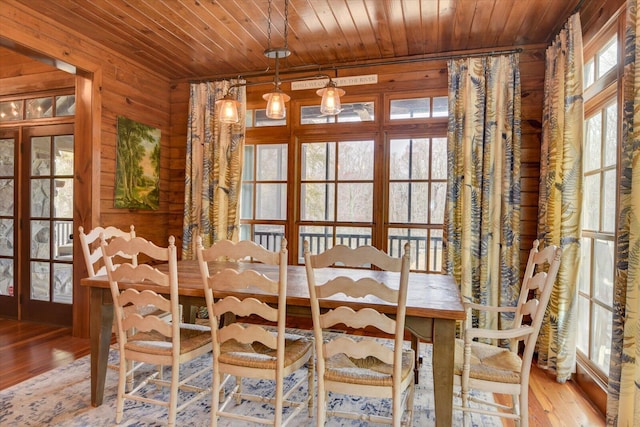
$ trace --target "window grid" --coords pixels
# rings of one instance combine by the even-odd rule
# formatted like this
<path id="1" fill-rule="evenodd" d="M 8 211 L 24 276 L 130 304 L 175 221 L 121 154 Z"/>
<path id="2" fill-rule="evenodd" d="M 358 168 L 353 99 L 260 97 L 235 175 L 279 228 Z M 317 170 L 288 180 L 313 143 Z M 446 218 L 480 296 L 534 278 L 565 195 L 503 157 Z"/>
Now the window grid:
<path id="1" fill-rule="evenodd" d="M 286 144 L 257 144 L 245 143 L 241 199 L 240 240 L 251 240 L 262 245 L 270 250 L 278 251 L 286 230 L 287 171 L 288 151 Z M 274 159 L 263 158 L 260 152 L 264 150 L 268 150 L 275 154 Z M 262 188 L 282 188 L 284 185 L 284 191 L 269 193 Z M 271 215 L 264 212 L 263 206 L 274 210 Z M 261 199 L 264 195 L 266 205 L 262 204 Z"/>
<path id="2" fill-rule="evenodd" d="M 615 265 L 615 223 L 617 200 L 610 198 L 616 195 L 617 148 L 618 106 L 614 98 L 601 103 L 585 120 L 584 159 L 584 172 L 583 224 L 581 246 L 582 256 L 578 287 L 578 308 L 579 324 L 589 324 L 588 332 L 580 331 L 577 338 L 577 348 L 592 365 L 606 377 L 609 371 L 609 366 L 611 335 L 611 323 L 613 308 L 613 292 Z M 612 177 L 614 182 L 607 183 Z"/>
<path id="3" fill-rule="evenodd" d="M 49 119 L 57 117 L 71 116 L 75 114 L 75 95 L 61 94 L 35 98 L 27 98 L 8 100 L 0 100 L 0 123 L 5 122 L 12 122 L 28 120 L 36 120 Z"/>
<path id="4" fill-rule="evenodd" d="M 412 269 L 430 272 L 441 272 L 442 266 L 443 247 L 442 236 L 443 220 L 446 185 L 446 151 L 433 149 L 437 143 L 446 145 L 446 138 L 390 138 L 388 142 L 389 148 L 389 208 L 389 223 L 386 227 L 389 254 L 400 256 L 404 243 L 409 242 L 411 246 Z M 397 203 L 401 206 L 407 205 L 406 216 L 403 221 L 393 211 L 392 204 L 397 192 L 393 189 L 406 184 L 407 203 Z M 393 153 L 394 145 L 404 151 L 403 156 L 408 160 L 405 164 Z M 397 169 L 404 170 L 406 165 L 406 176 L 400 177 L 395 165 L 402 164 Z M 414 206 L 422 207 L 425 211 L 422 215 L 416 213 Z M 426 155 L 418 148 L 422 143 L 427 145 Z M 438 215 L 434 214 L 433 206 L 439 206 Z M 439 198 L 433 188 L 440 188 Z M 417 188 L 417 194 L 414 194 L 413 188 Z M 420 201 L 420 195 L 426 199 Z M 420 191 L 421 187 L 427 191 Z"/>
<path id="5" fill-rule="evenodd" d="M 373 211 L 372 194 L 374 182 L 373 170 L 374 140 L 340 140 L 332 142 L 306 142 L 301 144 L 300 217 L 299 237 L 300 245 L 306 240 L 310 241 L 310 248 L 313 253 L 318 253 L 338 244 L 343 244 L 353 247 L 372 244 Z"/>
<path id="6" fill-rule="evenodd" d="M 303 243 L 305 239 L 312 240 L 312 252 L 320 252 L 336 244 L 344 244 L 349 246 L 372 245 L 395 256 L 400 256 L 405 242 L 411 242 L 412 270 L 440 273 L 442 266 L 443 207 L 437 214 L 441 219 L 435 220 L 432 202 L 437 184 L 446 189 L 446 159 L 447 99 L 445 90 L 416 93 L 406 96 L 406 106 L 419 105 L 421 99 L 430 99 L 430 117 L 412 118 L 412 125 L 408 128 L 402 120 L 391 120 L 390 99 L 403 101 L 402 94 L 371 96 L 343 102 L 348 111 L 358 109 L 360 122 L 341 121 L 341 117 L 305 124 L 314 113 L 305 107 L 314 106 L 310 99 L 297 101 L 289 106 L 291 119 L 282 130 L 251 128 L 247 129 L 246 149 L 241 212 L 241 239 L 252 239 L 258 241 L 257 236 L 262 233 L 260 226 L 280 226 L 268 243 L 258 242 L 272 249 L 277 249 L 275 240 L 286 236 L 289 242 L 290 262 L 303 264 Z M 262 221 L 256 216 L 256 188 L 260 180 L 255 178 L 260 166 L 252 162 L 255 147 L 284 140 L 289 140 L 287 192 L 288 201 L 286 219 Z M 395 184 L 411 185 L 411 193 L 424 193 L 411 199 L 412 215 L 389 222 L 389 136 L 396 138 L 428 141 L 428 166 L 415 169 L 416 173 L 429 168 L 428 176 L 411 175 L 411 179 L 395 177 Z M 345 168 L 355 168 L 356 160 L 341 157 L 350 145 L 364 142 L 369 145 L 367 152 L 368 166 L 357 169 L 368 173 L 357 176 L 345 175 Z M 304 149 L 322 145 L 324 163 L 313 175 L 305 174 Z M 433 176 L 433 141 L 444 141 L 436 154 L 441 160 L 439 176 Z M 305 203 L 305 196 L 314 185 L 316 205 L 312 215 Z M 344 195 L 348 192 L 361 203 L 344 208 Z M 420 214 L 425 218 L 417 220 L 415 205 L 425 205 Z M 373 113 L 382 106 L 383 114 Z"/>

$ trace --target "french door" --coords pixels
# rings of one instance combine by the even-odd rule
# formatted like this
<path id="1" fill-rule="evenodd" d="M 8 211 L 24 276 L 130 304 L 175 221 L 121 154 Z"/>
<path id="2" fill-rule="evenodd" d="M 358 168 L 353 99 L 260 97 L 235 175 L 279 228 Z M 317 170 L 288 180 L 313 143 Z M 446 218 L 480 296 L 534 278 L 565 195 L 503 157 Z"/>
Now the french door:
<path id="1" fill-rule="evenodd" d="M 16 186 L 17 181 L 16 176 L 18 168 L 16 167 L 19 142 L 19 129 L 0 129 L 0 315 L 16 318 L 18 317 L 18 293 L 16 277 L 16 256 L 17 236 L 16 231 L 17 207 Z"/>
<path id="2" fill-rule="evenodd" d="M 19 319 L 70 326 L 72 322 L 73 287 L 73 218 L 74 136 L 72 124 L 24 127 L 3 131 L 0 140 L 0 269 L 4 274 L 0 274 L 0 312 Z"/>

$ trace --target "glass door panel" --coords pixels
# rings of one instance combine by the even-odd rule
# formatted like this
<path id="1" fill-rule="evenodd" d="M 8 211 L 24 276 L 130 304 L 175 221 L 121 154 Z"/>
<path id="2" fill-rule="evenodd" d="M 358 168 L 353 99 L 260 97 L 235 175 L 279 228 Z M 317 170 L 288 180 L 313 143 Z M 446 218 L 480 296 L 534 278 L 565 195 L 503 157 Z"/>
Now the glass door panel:
<path id="1" fill-rule="evenodd" d="M 54 126 L 31 128 L 25 132 L 25 152 L 29 154 L 28 165 L 24 181 L 28 190 L 23 209 L 26 229 L 22 231 L 29 236 L 29 247 L 25 249 L 25 261 L 21 268 L 27 287 L 24 291 L 23 319 L 60 324 L 71 324 L 71 309 L 73 301 L 72 253 L 73 249 L 73 190 L 74 146 L 73 127 L 69 125 Z"/>
<path id="2" fill-rule="evenodd" d="M 16 317 L 18 312 L 17 286 L 15 281 L 16 233 L 15 227 L 16 205 L 15 201 L 16 195 L 16 175 L 17 171 L 16 164 L 18 133 L 17 129 L 0 130 L 0 312 L 12 317 Z"/>

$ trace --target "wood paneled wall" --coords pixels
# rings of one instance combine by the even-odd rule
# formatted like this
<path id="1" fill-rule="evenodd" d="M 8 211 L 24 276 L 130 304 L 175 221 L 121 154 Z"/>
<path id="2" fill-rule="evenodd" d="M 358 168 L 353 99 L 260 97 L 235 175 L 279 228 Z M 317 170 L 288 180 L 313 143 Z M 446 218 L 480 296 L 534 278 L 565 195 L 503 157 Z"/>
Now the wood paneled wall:
<path id="1" fill-rule="evenodd" d="M 0 47 L 0 96 L 10 96 L 14 95 L 18 96 L 25 93 L 64 88 L 75 88 L 75 76 L 11 50 Z"/>
<path id="2" fill-rule="evenodd" d="M 63 27 L 32 10 L 10 0 L 4 0 L 0 11 L 0 38 L 19 47 L 76 66 L 79 74 L 89 77 L 93 82 L 93 97 L 90 108 L 91 120 L 80 125 L 94 128 L 79 130 L 76 123 L 76 146 L 83 145 L 82 153 L 90 153 L 82 170 L 87 176 L 77 176 L 77 184 L 91 183 L 91 190 L 79 196 L 83 201 L 74 208 L 79 223 L 88 229 L 100 225 L 113 225 L 125 228 L 135 223 L 137 233 L 159 244 L 166 244 L 170 231 L 167 226 L 169 220 L 170 200 L 180 199 L 180 195 L 172 195 L 169 187 L 171 158 L 171 125 L 170 82 L 162 78 L 152 70 L 144 68 L 116 54 L 106 46 L 99 45 L 67 28 Z M 131 211 L 113 208 L 116 134 L 117 119 L 120 115 L 161 129 L 161 181 L 160 208 L 155 211 Z M 84 263 L 75 262 L 74 267 L 75 274 L 74 293 L 74 336 L 88 336 L 89 299 L 87 290 L 79 285 L 79 278 L 85 276 Z M 82 260 L 82 252 L 76 247 L 74 253 L 75 260 Z M 13 85 L 13 80 L 0 83 L 3 88 Z M 32 72 L 37 73 L 39 66 L 32 63 Z M 26 67 L 18 72 L 31 73 Z M 15 70 L 15 64 L 6 64 Z M 91 135 L 87 139 L 78 135 Z"/>
<path id="3" fill-rule="evenodd" d="M 544 71 L 544 48 L 537 47 L 526 50 L 520 54 L 522 94 L 522 221 L 521 229 L 522 240 L 521 263 L 523 272 L 531 245 L 537 234 L 538 192 Z M 343 77 L 367 74 L 378 74 L 378 84 L 345 87 L 347 92 L 342 101 L 348 104 L 350 96 L 373 95 L 401 93 L 409 94 L 421 90 L 442 90 L 445 96 L 448 83 L 447 61 L 443 60 L 430 60 L 430 61 L 359 68 L 343 69 L 339 70 L 339 76 Z M 173 194 L 183 194 L 184 174 L 184 164 L 189 87 L 187 82 L 173 84 L 171 96 L 173 133 L 171 141 L 174 161 L 170 175 L 176 179 L 170 184 Z M 289 83 L 282 83 L 282 89 L 293 97 L 288 106 L 290 117 L 294 106 L 309 100 L 318 103 L 318 98 L 314 90 L 291 91 Z M 262 94 L 269 89 L 269 85 L 247 86 L 247 102 L 258 108 L 264 108 L 265 103 L 262 99 Z M 174 200 L 171 205 L 170 227 L 177 236 L 182 223 L 182 200 Z M 282 78 L 288 78 L 296 75 L 286 75 Z M 262 79 L 250 79 L 252 83 Z M 291 129 L 290 141 L 294 140 Z"/>
<path id="4" fill-rule="evenodd" d="M 13 0 L 4 0 L 0 12 L 0 37 L 9 45 L 21 46 L 45 56 L 74 65 L 81 75 L 89 77 L 93 83 L 89 120 L 80 126 L 91 126 L 76 143 L 91 146 L 81 152 L 89 153 L 84 174 L 77 179 L 85 183 L 90 182 L 91 191 L 81 196 L 86 200 L 76 212 L 82 225 L 89 228 L 99 225 L 115 225 L 123 228 L 133 223 L 138 233 L 159 244 L 165 244 L 169 235 L 174 235 L 181 244 L 184 191 L 184 169 L 189 90 L 187 81 L 169 82 L 156 73 L 118 55 L 111 49 L 86 38 Z M 131 211 L 113 208 L 116 134 L 116 124 L 119 114 L 161 129 L 161 181 L 160 208 L 156 211 Z M 522 265 L 526 260 L 527 250 L 536 233 L 544 71 L 544 47 L 534 46 L 525 49 L 521 55 L 522 105 Z M 447 69 L 445 60 L 423 62 L 341 70 L 339 75 L 378 74 L 380 82 L 374 86 L 349 87 L 348 92 L 352 95 L 374 91 L 381 93 L 447 87 Z M 74 335 L 88 336 L 88 294 L 76 283 L 74 318 Z M 14 75 L 42 71 L 38 65 L 11 64 L 6 68 L 3 62 L 2 70 Z M 0 81 L 3 92 L 7 87 L 20 84 L 17 79 Z M 259 88 L 248 91 L 250 99 L 257 99 L 263 90 Z M 76 248 L 76 261 L 83 256 Z M 303 98 L 308 95 L 298 92 L 294 96 Z"/>

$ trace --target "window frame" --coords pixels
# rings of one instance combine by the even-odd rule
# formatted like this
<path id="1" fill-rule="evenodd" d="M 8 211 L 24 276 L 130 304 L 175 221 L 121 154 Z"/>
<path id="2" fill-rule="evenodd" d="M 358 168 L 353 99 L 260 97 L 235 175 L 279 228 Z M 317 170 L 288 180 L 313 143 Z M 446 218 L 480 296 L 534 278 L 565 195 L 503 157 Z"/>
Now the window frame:
<path id="1" fill-rule="evenodd" d="M 617 147 L 615 171 L 617 183 L 620 178 L 620 148 L 621 144 L 623 108 L 622 100 L 624 31 L 624 15 L 619 15 L 616 19 L 612 19 L 609 25 L 587 42 L 583 50 L 583 64 L 594 61 L 594 82 L 584 90 L 584 133 L 583 148 L 586 141 L 586 129 L 587 117 L 591 117 L 598 112 L 604 112 L 613 102 L 617 102 Z M 603 398 L 591 390 L 600 389 L 606 395 L 608 376 L 592 359 L 593 334 L 598 332 L 592 328 L 595 319 L 594 308 L 596 306 L 604 308 L 612 313 L 612 308 L 596 297 L 596 291 L 594 281 L 592 277 L 594 269 L 594 241 L 600 240 L 617 242 L 618 236 L 617 226 L 619 197 L 616 197 L 614 232 L 602 232 L 602 201 L 600 207 L 598 230 L 586 230 L 581 226 L 582 239 L 581 246 L 581 258 L 584 250 L 584 239 L 590 239 L 590 265 L 588 289 L 589 294 L 581 290 L 580 281 L 577 285 L 577 304 L 582 298 L 587 300 L 589 307 L 588 355 L 576 347 L 577 370 L 577 379 L 592 399 L 598 401 Z M 617 65 L 598 79 L 596 60 L 598 55 L 605 50 L 613 36 L 617 36 Z M 602 167 L 602 160 L 597 172 L 603 177 L 603 171 L 612 168 Z M 613 272 L 615 281 L 616 252 L 614 249 L 613 260 Z M 604 135 L 601 139 L 601 156 L 604 156 Z M 604 195 L 602 178 L 600 184 L 600 199 Z M 582 173 L 583 178 L 585 174 L 584 167 Z M 595 388 L 590 385 L 596 383 Z"/>
<path id="2" fill-rule="evenodd" d="M 364 226 L 371 227 L 371 244 L 385 251 L 389 248 L 387 234 L 389 228 L 405 227 L 400 223 L 388 224 L 389 182 L 389 170 L 388 166 L 389 150 L 389 138 L 447 138 L 448 117 L 436 117 L 390 120 L 390 99 L 448 97 L 447 87 L 418 91 L 401 90 L 387 93 L 350 91 L 354 94 L 343 96 L 342 103 L 374 102 L 374 121 L 318 124 L 300 124 L 302 107 L 320 105 L 320 99 L 315 95 L 315 91 L 299 91 L 287 105 L 287 125 L 274 127 L 252 127 L 246 129 L 246 144 L 289 143 L 288 149 L 287 218 L 285 222 L 285 236 L 288 240 L 289 262 L 295 264 L 302 264 L 302 244 L 299 240 L 300 227 L 317 223 L 301 220 L 301 160 L 303 143 L 365 140 L 373 140 L 374 147 L 373 196 L 373 217 L 371 223 L 356 223 L 334 220 L 327 223 L 327 226 L 337 227 L 346 226 Z M 263 102 L 257 97 L 248 97 L 247 110 L 263 108 Z M 429 234 L 434 227 L 443 230 L 444 225 L 408 224 L 406 228 L 426 229 Z M 241 225 L 251 223 L 251 228 L 257 223 L 265 223 L 269 221 L 241 220 Z"/>

